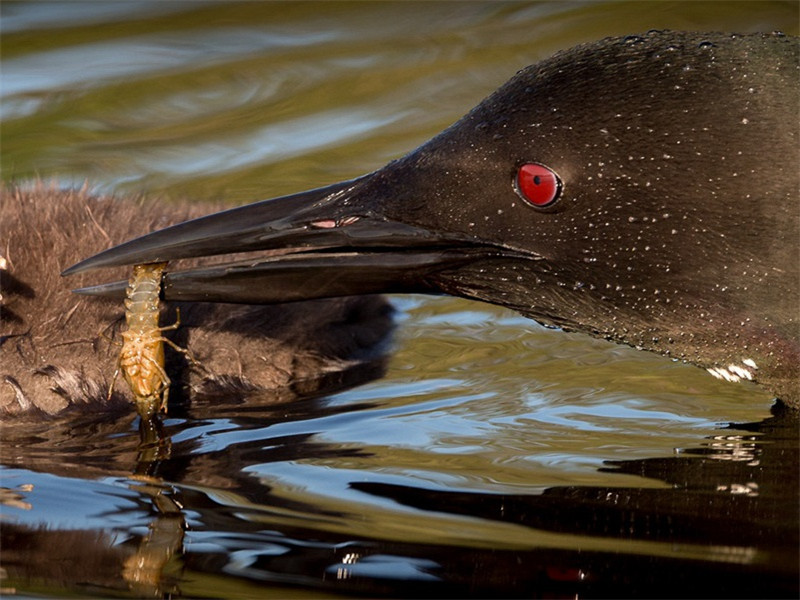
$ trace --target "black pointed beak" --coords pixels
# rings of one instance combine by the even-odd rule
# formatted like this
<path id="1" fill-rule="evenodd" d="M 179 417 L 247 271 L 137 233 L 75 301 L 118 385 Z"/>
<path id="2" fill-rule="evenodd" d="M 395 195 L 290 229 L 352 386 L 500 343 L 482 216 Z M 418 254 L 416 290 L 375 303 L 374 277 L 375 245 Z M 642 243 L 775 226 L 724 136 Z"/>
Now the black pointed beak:
<path id="1" fill-rule="evenodd" d="M 355 197 L 360 184 L 370 176 L 287 196 L 243 206 L 178 224 L 146 235 L 111 248 L 66 269 L 61 275 L 70 275 L 97 268 L 156 262 L 165 262 L 178 259 L 279 248 L 313 248 L 391 244 L 401 237 L 405 241 L 426 237 L 426 232 L 395 223 L 386 222 L 369 214 L 369 209 L 350 207 L 349 199 Z"/>
<path id="2" fill-rule="evenodd" d="M 437 292 L 436 275 L 444 270 L 456 269 L 474 259 L 477 247 L 468 240 L 431 231 L 421 227 L 387 219 L 375 210 L 374 192 L 368 189 L 372 175 L 301 193 L 239 207 L 169 227 L 116 246 L 87 259 L 65 270 L 63 276 L 97 268 L 271 249 L 291 249 L 289 253 L 182 271 L 173 271 L 165 273 L 163 295 L 168 300 L 256 303 L 269 303 L 372 293 Z M 120 296 L 124 294 L 125 282 L 117 282 L 75 290 L 88 295 Z"/>

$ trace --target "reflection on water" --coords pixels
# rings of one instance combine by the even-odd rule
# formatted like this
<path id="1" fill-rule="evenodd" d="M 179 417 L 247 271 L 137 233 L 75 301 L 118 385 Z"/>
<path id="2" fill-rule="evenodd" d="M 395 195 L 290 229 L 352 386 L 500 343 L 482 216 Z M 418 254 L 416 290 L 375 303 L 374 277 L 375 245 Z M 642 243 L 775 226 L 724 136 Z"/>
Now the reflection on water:
<path id="1" fill-rule="evenodd" d="M 255 581 L 267 586 L 300 585 L 319 591 L 412 595 L 473 595 L 618 596 L 677 596 L 782 597 L 795 590 L 798 555 L 798 432 L 796 415 L 778 413 L 758 423 L 730 425 L 669 457 L 606 461 L 600 473 L 628 475 L 631 485 L 561 485 L 511 492 L 489 485 L 471 491 L 441 482 L 350 467 L 353 462 L 376 458 L 368 448 L 325 443 L 314 422 L 346 418 L 350 411 L 373 411 L 378 405 L 363 404 L 337 411 L 322 399 L 302 417 L 283 422 L 284 428 L 269 427 L 255 414 L 165 423 L 164 431 L 149 429 L 128 474 L 107 475 L 85 480 L 86 470 L 81 464 L 58 464 L 59 452 L 53 451 L 45 474 L 22 467 L 46 464 L 15 444 L 3 473 L 5 523 L 2 532 L 6 586 L 48 593 L 61 589 L 108 594 L 248 597 Z M 118 424 L 94 422 L 72 433 L 89 445 L 103 446 L 120 437 Z M 206 437 L 234 435 L 238 442 L 204 444 Z M 325 465 L 326 472 L 303 474 L 303 466 Z M 140 434 L 130 425 L 122 436 L 132 441 Z M 69 490 L 72 506 L 64 506 L 64 490 Z"/>
<path id="2" fill-rule="evenodd" d="M 130 413 L 75 416 L 2 428 L 2 593 L 217 597 L 374 595 L 413 596 L 797 596 L 798 552 L 798 432 L 796 416 L 770 413 L 771 399 L 751 386 L 720 383 L 701 370 L 582 336 L 544 329 L 506 310 L 458 300 L 396 297 L 398 329 L 387 366 L 369 365 L 338 380 L 270 396 L 210 405 L 199 400 L 147 428 Z M 141 191 L 243 202 L 345 179 L 379 167 L 446 127 L 522 66 L 582 41 L 658 27 L 798 33 L 798 5 L 792 2 L 690 3 L 389 3 L 357 4 L 161 2 L 2 3 L 1 167 L 4 180 L 41 175 L 120 192 Z"/>

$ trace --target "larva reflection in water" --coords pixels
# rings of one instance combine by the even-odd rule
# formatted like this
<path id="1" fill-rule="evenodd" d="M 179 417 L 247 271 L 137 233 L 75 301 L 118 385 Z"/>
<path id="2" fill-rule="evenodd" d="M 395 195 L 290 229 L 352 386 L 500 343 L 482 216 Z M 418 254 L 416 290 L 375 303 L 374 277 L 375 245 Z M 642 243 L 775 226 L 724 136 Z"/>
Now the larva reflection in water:
<path id="1" fill-rule="evenodd" d="M 120 370 L 135 397 L 138 412 L 143 416 L 151 416 L 158 410 L 166 411 L 169 389 L 171 381 L 164 368 L 164 342 L 186 355 L 195 363 L 188 350 L 179 347 L 161 334 L 165 331 L 175 329 L 180 325 L 179 317 L 173 325 L 159 328 L 159 300 L 162 276 L 167 262 L 134 265 L 129 281 L 125 299 L 127 330 L 122 332 L 123 344 L 109 392 L 109 398 Z"/>

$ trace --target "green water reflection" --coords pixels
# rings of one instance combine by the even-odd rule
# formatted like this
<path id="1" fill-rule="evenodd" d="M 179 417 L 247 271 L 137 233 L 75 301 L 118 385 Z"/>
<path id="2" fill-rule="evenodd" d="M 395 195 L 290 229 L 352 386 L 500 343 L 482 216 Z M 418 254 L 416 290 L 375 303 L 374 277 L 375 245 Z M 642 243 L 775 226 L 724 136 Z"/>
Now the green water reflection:
<path id="1" fill-rule="evenodd" d="M 377 3 L 112 3 L 116 16 L 104 19 L 97 3 L 3 3 L 1 172 L 4 179 L 40 176 L 81 183 L 85 178 L 109 191 L 158 192 L 197 199 L 221 198 L 238 203 L 312 187 L 364 173 L 400 156 L 454 121 L 518 69 L 563 48 L 604 36 L 657 28 L 797 32 L 797 4 L 792 2 L 595 2 L 509 3 L 503 2 Z"/>

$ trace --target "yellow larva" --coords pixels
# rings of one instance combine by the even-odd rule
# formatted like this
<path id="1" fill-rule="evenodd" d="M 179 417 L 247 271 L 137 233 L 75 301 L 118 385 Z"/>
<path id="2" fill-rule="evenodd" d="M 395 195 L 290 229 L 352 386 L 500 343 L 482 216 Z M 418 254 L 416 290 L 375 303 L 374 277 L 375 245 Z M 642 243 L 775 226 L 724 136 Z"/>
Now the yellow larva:
<path id="1" fill-rule="evenodd" d="M 127 296 L 125 300 L 127 330 L 122 332 L 123 344 L 109 392 L 109 397 L 120 370 L 134 395 L 140 415 L 149 417 L 159 410 L 166 411 L 169 389 L 171 381 L 164 368 L 164 343 L 168 344 L 177 350 L 189 354 L 161 334 L 165 331 L 175 329 L 179 326 L 179 319 L 172 325 L 165 327 L 159 327 L 159 299 L 162 275 L 167 262 L 135 265 L 127 286 Z"/>

